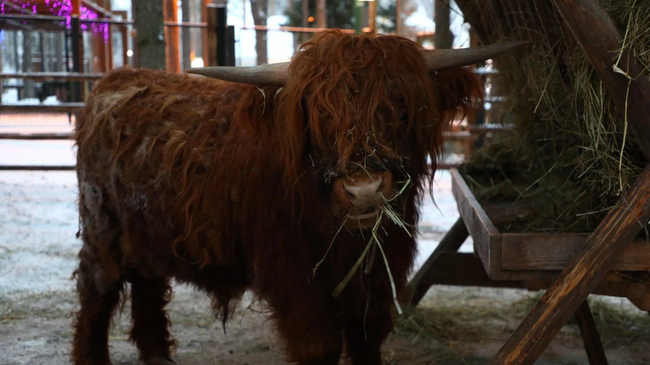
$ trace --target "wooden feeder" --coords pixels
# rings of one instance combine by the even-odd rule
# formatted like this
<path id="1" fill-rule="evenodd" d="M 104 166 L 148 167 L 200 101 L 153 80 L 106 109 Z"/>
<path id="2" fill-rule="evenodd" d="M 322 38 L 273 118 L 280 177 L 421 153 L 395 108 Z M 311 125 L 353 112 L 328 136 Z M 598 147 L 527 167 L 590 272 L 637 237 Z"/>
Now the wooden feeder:
<path id="1" fill-rule="evenodd" d="M 595 230 L 588 234 L 501 233 L 494 224 L 505 221 L 522 212 L 497 205 L 481 206 L 457 170 L 452 170 L 453 193 L 458 205 L 460 217 L 409 284 L 412 295 L 410 305 L 416 305 L 431 285 L 438 284 L 539 289 L 547 289 L 539 301 L 492 360 L 491 365 L 532 365 L 568 320 L 575 314 L 591 365 L 608 364 L 586 299 L 591 293 L 625 297 L 642 310 L 650 311 L 650 287 L 644 280 L 633 280 L 635 272 L 650 272 L 650 251 L 646 237 L 638 235 L 650 220 L 650 164 L 646 166 L 631 188 L 623 192 L 616 207 L 611 209 Z M 636 146 L 645 158 L 646 165 L 650 160 L 650 80 L 643 73 L 635 57 L 626 50 L 614 57 L 624 38 L 598 0 L 554 0 L 550 2 L 538 0 L 487 0 L 481 2 L 480 11 L 468 12 L 470 0 L 456 0 L 459 6 L 483 42 L 503 36 L 509 27 L 519 25 L 521 14 L 535 14 L 534 20 L 543 32 L 558 36 L 546 21 L 555 11 L 562 20 L 562 36 L 579 46 L 602 81 L 602 85 L 621 113 L 625 112 Z M 456 252 L 470 234 L 473 239 L 476 256 Z M 489 19 L 504 19 L 512 24 L 495 23 Z M 535 35 L 532 31 L 529 36 L 535 42 Z"/>

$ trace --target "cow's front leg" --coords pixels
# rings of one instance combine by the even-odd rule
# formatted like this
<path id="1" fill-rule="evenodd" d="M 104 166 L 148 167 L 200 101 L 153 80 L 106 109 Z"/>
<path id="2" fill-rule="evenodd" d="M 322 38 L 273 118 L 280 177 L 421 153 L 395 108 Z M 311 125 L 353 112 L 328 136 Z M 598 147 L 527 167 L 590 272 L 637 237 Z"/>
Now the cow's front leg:
<path id="1" fill-rule="evenodd" d="M 284 298 L 283 303 L 270 303 L 276 310 L 274 314 L 278 330 L 286 342 L 286 350 L 289 362 L 296 363 L 300 365 L 337 365 L 342 352 L 342 346 L 343 342 L 341 330 L 340 318 L 331 299 L 318 295 L 309 295 L 305 290 L 304 294 L 289 293 L 290 299 Z"/>
<path id="2" fill-rule="evenodd" d="M 346 353 L 353 365 L 381 365 L 381 345 L 393 328 L 393 323 L 390 304 L 386 303 L 375 307 L 369 306 L 368 311 L 354 317 L 346 319 L 344 326 L 344 334 Z"/>

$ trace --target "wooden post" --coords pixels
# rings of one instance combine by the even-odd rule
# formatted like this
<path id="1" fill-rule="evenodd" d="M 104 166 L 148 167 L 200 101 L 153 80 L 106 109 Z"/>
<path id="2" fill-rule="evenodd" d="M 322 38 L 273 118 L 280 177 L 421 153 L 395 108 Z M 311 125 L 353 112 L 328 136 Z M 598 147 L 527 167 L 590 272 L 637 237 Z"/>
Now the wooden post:
<path id="1" fill-rule="evenodd" d="M 369 3 L 368 23 L 368 27 L 369 27 L 371 33 L 376 33 L 377 31 L 376 23 L 377 9 L 377 0 L 376 0 Z"/>
<path id="2" fill-rule="evenodd" d="M 218 60 L 216 56 L 218 52 L 217 47 L 218 42 L 217 29 L 218 20 L 217 19 L 217 6 L 210 4 L 206 6 L 207 32 L 207 47 L 204 51 L 204 61 L 206 61 L 205 65 L 212 67 L 218 65 Z"/>
<path id="3" fill-rule="evenodd" d="M 191 67 L 191 52 L 192 48 L 191 43 L 191 33 L 190 28 L 184 27 L 186 28 L 182 28 L 182 67 L 183 69 L 187 69 Z M 190 15 L 190 0 L 182 0 L 182 22 L 190 22 L 191 18 Z"/>
<path id="4" fill-rule="evenodd" d="M 583 341 L 590 365 L 607 365 L 608 363 L 606 357 L 599 334 L 587 301 L 585 300 L 580 306 L 575 315 Z"/>
<path id="5" fill-rule="evenodd" d="M 594 289 L 611 268 L 616 259 L 650 219 L 650 165 L 639 176 L 633 187 L 625 194 L 618 207 L 611 210 L 585 244 L 586 249 L 582 251 L 549 288 L 532 310 L 492 360 L 490 365 L 532 365 L 562 327 Z"/>
<path id="6" fill-rule="evenodd" d="M 227 54 L 226 31 L 227 33 L 227 14 L 225 6 L 217 6 L 216 11 L 216 24 L 217 46 L 216 52 L 217 66 L 226 66 Z"/>
<path id="7" fill-rule="evenodd" d="M 235 51 L 235 30 L 234 26 L 228 26 L 226 30 L 226 61 L 225 66 L 236 66 Z"/>
<path id="8" fill-rule="evenodd" d="M 79 15 L 74 15 L 71 19 L 71 39 L 72 67 L 72 71 L 76 73 L 81 73 L 83 69 L 83 58 L 82 41 Z M 81 95 L 81 86 L 79 82 L 72 82 L 72 96 L 71 101 L 75 102 L 79 102 L 82 100 Z"/>
<path id="9" fill-rule="evenodd" d="M 167 59 L 166 66 L 167 71 L 171 73 L 179 73 L 181 70 L 180 61 L 179 57 L 180 57 L 179 45 L 180 41 L 180 27 L 172 26 L 165 26 L 165 36 L 166 46 L 165 50 Z M 177 0 L 164 0 L 164 20 L 176 23 L 178 22 L 178 9 Z"/>
<path id="10" fill-rule="evenodd" d="M 326 6 L 326 0 L 316 0 L 316 26 L 319 28 L 325 28 L 327 27 Z"/>
<path id="11" fill-rule="evenodd" d="M 210 42 L 216 42 L 216 36 L 213 40 L 210 33 L 215 29 L 210 26 L 211 22 L 216 25 L 216 18 L 210 20 L 210 15 L 208 10 L 208 6 L 212 4 L 212 0 L 203 0 L 202 3 L 201 13 L 202 15 L 202 21 L 208 24 L 207 28 L 202 30 L 203 45 L 202 54 L 205 67 L 206 66 L 216 66 L 216 60 L 211 60 L 210 57 L 211 53 L 210 52 L 212 46 L 216 46 L 216 44 Z M 246 1 L 241 1 L 244 5 L 244 15 L 245 13 L 245 5 Z"/>
<path id="12" fill-rule="evenodd" d="M 71 4 L 72 8 L 71 12 L 71 16 L 75 16 L 75 15 L 79 16 L 80 14 L 80 10 L 81 0 L 71 0 Z"/>

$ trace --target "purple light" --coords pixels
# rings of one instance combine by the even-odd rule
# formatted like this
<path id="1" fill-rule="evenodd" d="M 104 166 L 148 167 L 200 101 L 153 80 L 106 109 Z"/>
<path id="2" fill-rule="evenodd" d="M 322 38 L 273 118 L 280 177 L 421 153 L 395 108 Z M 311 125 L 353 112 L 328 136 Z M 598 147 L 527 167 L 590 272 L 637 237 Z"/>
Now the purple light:
<path id="1" fill-rule="evenodd" d="M 66 28 L 70 29 L 71 25 L 71 17 L 72 7 L 71 0 L 45 0 L 45 5 L 48 6 L 50 13 L 56 16 L 65 17 Z M 108 43 L 110 36 L 110 28 L 109 24 L 103 23 L 90 23 L 90 27 L 88 24 L 81 24 L 80 26 L 82 30 L 91 30 L 93 35 L 99 36 L 101 34 L 104 43 Z M 98 19 L 100 15 L 85 6 L 80 6 L 80 19 L 83 20 Z M 22 9 L 26 9 L 31 6 L 32 13 L 36 14 L 38 12 L 37 3 L 32 4 L 32 0 L 14 0 L 14 2 L 21 6 Z M 0 4 L 0 13 L 4 15 L 12 12 L 13 8 L 6 11 L 4 0 Z M 25 11 L 21 9 L 20 13 L 25 13 Z"/>

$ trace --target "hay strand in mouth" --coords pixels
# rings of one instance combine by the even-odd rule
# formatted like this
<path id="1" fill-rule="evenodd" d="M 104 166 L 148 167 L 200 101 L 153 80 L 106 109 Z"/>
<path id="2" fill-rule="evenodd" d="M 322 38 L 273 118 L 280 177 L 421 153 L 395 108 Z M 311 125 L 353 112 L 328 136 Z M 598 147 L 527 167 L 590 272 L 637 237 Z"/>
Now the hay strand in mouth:
<path id="1" fill-rule="evenodd" d="M 381 253 L 385 263 L 390 282 L 392 291 L 393 300 L 399 315 L 403 314 L 403 312 L 399 303 L 397 296 L 397 292 L 395 283 L 392 274 L 387 258 L 383 249 L 379 241 L 376 239 L 375 241 L 377 246 L 379 247 Z"/>
<path id="2" fill-rule="evenodd" d="M 319 267 L 324 261 L 325 260 L 333 245 L 335 240 L 342 229 L 346 223 L 350 215 L 351 214 L 348 214 L 334 236 L 328 248 L 323 257 L 315 266 L 312 270 L 312 279 L 314 278 Z"/>
<path id="3" fill-rule="evenodd" d="M 377 218 L 371 232 L 371 237 L 359 258 L 348 273 L 335 289 L 332 293 L 332 297 L 338 298 L 360 266 L 364 263 L 364 258 L 366 261 L 366 266 L 364 270 L 365 275 L 370 273 L 374 264 L 376 248 L 379 247 L 389 278 L 393 300 L 399 315 L 401 315 L 403 311 L 399 303 L 396 286 L 388 260 L 381 244 L 381 240 L 377 233 L 384 216 L 385 215 L 395 224 L 399 227 L 403 228 L 411 238 L 413 236 L 400 216 L 391 205 L 390 202 L 394 200 L 406 191 L 411 183 L 411 177 L 407 174 L 408 177 L 401 189 L 390 200 L 386 198 L 379 191 L 378 193 L 382 198 L 384 203 L 380 208 L 380 213 Z M 316 266 L 314 270 L 321 264 L 325 257 Z M 369 259 L 368 252 L 371 252 Z"/>

